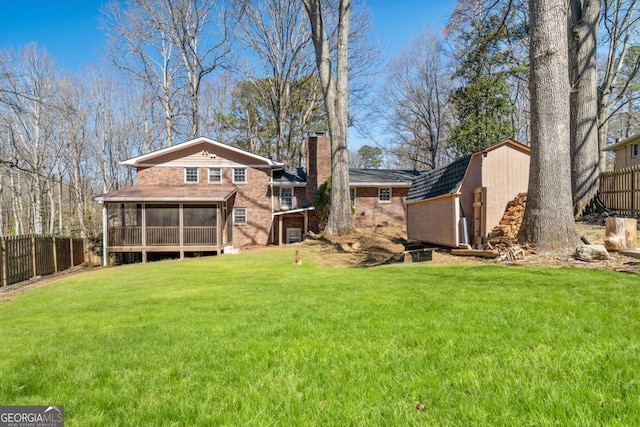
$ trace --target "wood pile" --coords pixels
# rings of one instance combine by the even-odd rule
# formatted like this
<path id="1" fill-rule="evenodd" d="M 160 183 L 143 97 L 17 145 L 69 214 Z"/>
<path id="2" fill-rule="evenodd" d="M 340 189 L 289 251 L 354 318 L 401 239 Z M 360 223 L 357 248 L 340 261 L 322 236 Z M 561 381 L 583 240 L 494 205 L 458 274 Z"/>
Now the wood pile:
<path id="1" fill-rule="evenodd" d="M 505 260 L 512 261 L 522 259 L 525 257 L 525 250 L 521 247 L 517 245 L 515 238 L 495 237 L 486 242 L 486 248 L 497 252 L 498 254 L 497 258 L 500 260 Z"/>
<path id="2" fill-rule="evenodd" d="M 497 259 L 511 261 L 523 259 L 525 254 L 525 250 L 517 245 L 517 236 L 524 217 L 524 213 L 527 199 L 527 193 L 520 193 L 518 196 L 508 203 L 503 216 L 498 225 L 492 229 L 488 236 L 488 239 L 485 245 L 487 249 L 496 250 L 499 254 Z"/>
<path id="3" fill-rule="evenodd" d="M 527 193 L 520 193 L 517 197 L 508 203 L 503 216 L 498 225 L 492 229 L 488 236 L 489 241 L 496 238 L 516 239 L 523 220 L 527 197 Z"/>

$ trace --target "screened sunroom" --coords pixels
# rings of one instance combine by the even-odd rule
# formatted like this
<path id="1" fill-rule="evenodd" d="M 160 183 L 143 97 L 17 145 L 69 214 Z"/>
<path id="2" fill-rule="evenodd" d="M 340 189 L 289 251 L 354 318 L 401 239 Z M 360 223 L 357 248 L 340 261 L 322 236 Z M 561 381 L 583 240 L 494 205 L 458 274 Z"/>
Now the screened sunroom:
<path id="1" fill-rule="evenodd" d="M 181 258 L 193 253 L 218 253 L 231 237 L 230 213 L 232 209 L 230 202 L 235 191 L 220 195 L 209 194 L 206 202 L 201 194 L 196 196 L 197 190 L 193 189 L 181 197 L 166 195 L 168 190 L 164 187 L 162 201 L 152 195 L 149 188 L 145 196 L 128 194 L 124 190 L 108 193 L 95 199 L 103 204 L 103 220 L 105 261 L 111 255 L 121 253 L 138 253 L 141 261 L 146 262 L 148 253 L 173 253 Z"/>

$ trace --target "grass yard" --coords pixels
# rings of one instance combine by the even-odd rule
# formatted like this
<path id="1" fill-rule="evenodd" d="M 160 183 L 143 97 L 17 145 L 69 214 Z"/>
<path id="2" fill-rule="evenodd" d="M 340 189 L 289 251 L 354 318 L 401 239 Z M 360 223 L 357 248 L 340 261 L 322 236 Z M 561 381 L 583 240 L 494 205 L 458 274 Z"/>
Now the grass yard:
<path id="1" fill-rule="evenodd" d="M 640 425 L 640 280 L 637 275 L 576 269 L 533 269 L 516 267 L 403 265 L 371 269 L 322 267 L 302 247 L 303 266 L 293 266 L 294 248 L 261 249 L 239 255 L 123 266 L 71 276 L 0 305 L 0 405 L 64 405 L 67 426 L 246 426 L 255 425 L 318 426 L 427 425 L 450 426 Z"/>

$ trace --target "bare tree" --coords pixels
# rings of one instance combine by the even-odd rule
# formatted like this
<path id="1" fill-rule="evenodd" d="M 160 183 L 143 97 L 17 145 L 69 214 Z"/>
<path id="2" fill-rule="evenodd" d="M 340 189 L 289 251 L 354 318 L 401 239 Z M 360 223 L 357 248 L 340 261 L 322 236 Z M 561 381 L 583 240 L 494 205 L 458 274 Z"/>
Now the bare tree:
<path id="1" fill-rule="evenodd" d="M 445 140 L 449 123 L 449 113 L 446 102 L 449 95 L 449 74 L 444 57 L 444 50 L 440 40 L 433 32 L 426 29 L 416 35 L 408 49 L 392 59 L 388 65 L 389 72 L 377 103 L 378 114 L 383 118 L 393 141 L 390 150 L 403 159 L 414 169 L 430 170 L 438 167 L 444 158 Z"/>
<path id="2" fill-rule="evenodd" d="M 196 1 L 192 0 L 130 0 L 125 3 L 113 1 L 104 9 L 105 19 L 104 27 L 111 33 L 112 56 L 116 65 L 134 75 L 154 90 L 164 109 L 164 125 L 167 138 L 167 145 L 171 145 L 176 131 L 181 105 L 185 109 L 189 129 L 183 131 L 193 138 L 200 134 L 200 105 L 199 98 L 203 79 L 221 65 L 230 51 L 225 4 L 211 0 Z"/>
<path id="3" fill-rule="evenodd" d="M 174 139 L 174 134 L 179 123 L 180 100 L 182 63 L 176 53 L 176 49 L 169 34 L 170 29 L 157 18 L 163 14 L 162 3 L 140 0 L 127 3 L 112 1 L 103 8 L 103 28 L 107 31 L 109 53 L 114 65 L 151 89 L 162 108 L 164 129 L 167 146 L 172 146 Z"/>
<path id="4" fill-rule="evenodd" d="M 195 138 L 200 135 L 200 112 L 199 95 L 203 78 L 225 63 L 231 48 L 229 41 L 228 16 L 225 3 L 214 0 L 162 0 L 165 7 L 164 13 L 156 18 L 170 29 L 169 34 L 174 45 L 181 59 L 187 78 L 190 107 L 189 113 L 191 124 L 191 136 Z"/>
<path id="5" fill-rule="evenodd" d="M 262 72 L 270 78 L 264 79 L 257 78 L 251 71 L 246 73 L 250 81 L 254 82 L 256 90 L 269 106 L 273 117 L 275 146 L 275 155 L 277 159 L 290 164 L 294 159 L 304 136 L 308 130 L 305 122 L 299 130 L 288 125 L 299 125 L 288 120 L 300 110 L 316 110 L 318 102 L 321 98 L 318 80 L 313 77 L 313 48 L 308 27 L 308 21 L 302 3 L 278 0 L 253 1 L 245 0 L 236 2 L 236 12 L 238 17 L 237 38 L 254 52 L 261 63 Z M 295 93 L 310 82 L 317 95 L 304 100 L 296 99 Z M 299 114 L 300 118 L 311 117 L 307 114 Z"/>
<path id="6" fill-rule="evenodd" d="M 640 56 L 636 48 L 640 43 L 640 5 L 638 0 L 603 0 L 604 7 L 601 20 L 605 35 L 604 42 L 607 47 L 607 57 L 600 75 L 598 113 L 598 137 L 600 150 L 607 144 L 609 120 L 638 99 L 629 95 L 629 90 L 633 85 L 640 69 Z M 604 169 L 605 155 L 600 157 L 601 169 Z"/>
<path id="7" fill-rule="evenodd" d="M 567 6 L 565 0 L 529 0 L 529 9 L 531 22 L 530 33 L 530 59 L 531 65 L 530 88 L 531 110 L 531 158 L 527 205 L 523 222 L 519 235 L 519 240 L 532 244 L 541 252 L 574 250 L 578 242 L 573 214 L 571 192 L 570 125 L 569 81 L 568 68 Z"/>
<path id="8" fill-rule="evenodd" d="M 329 234 L 336 234 L 340 235 L 350 233 L 353 229 L 350 199 L 349 176 L 349 163 L 347 141 L 348 111 L 348 55 L 349 21 L 351 6 L 351 0 L 340 0 L 338 8 L 337 43 L 337 57 L 334 63 L 331 57 L 326 28 L 323 17 L 323 0 L 303 0 L 311 24 L 312 38 L 315 49 L 317 66 L 322 86 L 325 105 L 327 113 L 331 139 L 332 176 L 331 209 L 325 231 Z"/>
<path id="9" fill-rule="evenodd" d="M 46 203 L 50 200 L 49 194 L 54 175 L 59 164 L 61 148 L 54 140 L 56 124 L 60 113 L 56 104 L 56 86 L 57 70 L 46 52 L 33 45 L 29 45 L 18 52 L 7 51 L 4 60 L 0 60 L 3 75 L 7 77 L 2 80 L 2 102 L 7 108 L 0 110 L 5 131 L 6 142 L 12 151 L 10 157 L 14 163 L 15 168 L 21 172 L 16 178 L 21 185 L 28 185 L 28 191 L 21 187 L 20 192 L 14 192 L 14 200 L 28 197 L 29 221 L 28 231 L 41 235 L 44 231 L 47 209 L 51 215 L 56 206 Z M 20 214 L 25 215 L 25 210 L 21 209 Z"/>

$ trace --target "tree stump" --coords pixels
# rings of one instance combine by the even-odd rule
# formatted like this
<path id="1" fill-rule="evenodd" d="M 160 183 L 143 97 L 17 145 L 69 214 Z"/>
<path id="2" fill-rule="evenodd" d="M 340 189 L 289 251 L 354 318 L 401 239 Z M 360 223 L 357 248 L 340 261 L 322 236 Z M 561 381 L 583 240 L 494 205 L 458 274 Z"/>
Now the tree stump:
<path id="1" fill-rule="evenodd" d="M 611 251 L 615 251 L 627 249 L 636 249 L 637 229 L 637 220 L 632 218 L 627 218 L 607 217 L 605 223 L 605 235 L 604 244 L 607 250 Z"/>

